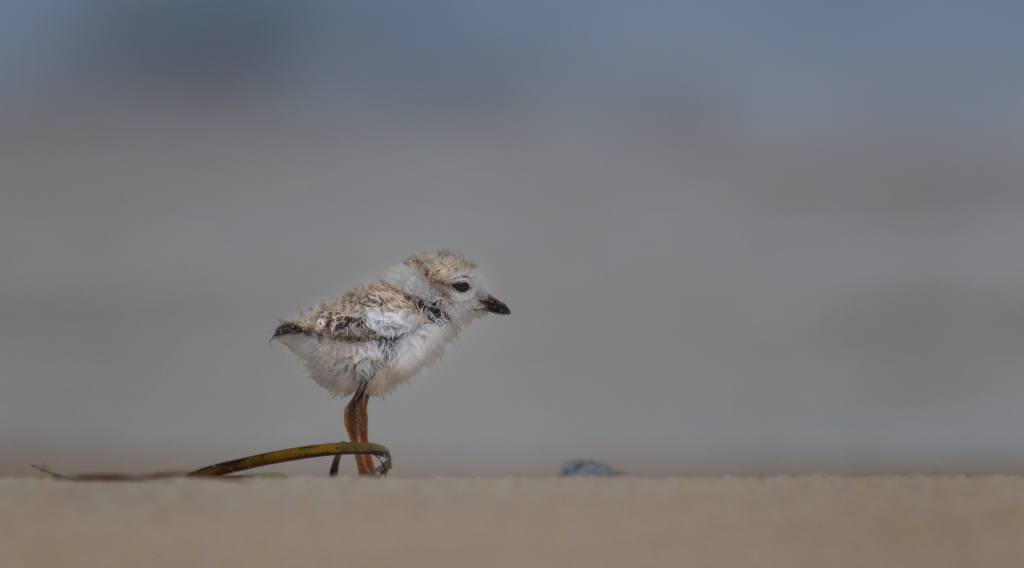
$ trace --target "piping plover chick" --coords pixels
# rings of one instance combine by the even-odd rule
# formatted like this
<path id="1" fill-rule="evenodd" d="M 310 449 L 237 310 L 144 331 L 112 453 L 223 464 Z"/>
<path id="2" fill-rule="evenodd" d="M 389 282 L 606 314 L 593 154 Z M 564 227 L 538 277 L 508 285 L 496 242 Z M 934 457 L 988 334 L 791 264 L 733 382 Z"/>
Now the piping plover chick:
<path id="1" fill-rule="evenodd" d="M 271 338 L 287 346 L 305 365 L 312 378 L 334 396 L 354 395 L 346 407 L 345 424 L 351 442 L 367 442 L 367 403 L 370 396 L 382 396 L 409 380 L 421 369 L 437 361 L 447 345 L 456 339 L 461 329 L 486 313 L 509 314 L 509 308 L 484 290 L 482 275 L 474 263 L 457 254 L 444 250 L 438 252 L 413 255 L 377 281 L 350 289 L 289 321 L 282 322 Z M 372 456 L 355 455 L 359 476 L 374 473 Z M 337 457 L 331 469 L 332 476 L 337 472 Z"/>

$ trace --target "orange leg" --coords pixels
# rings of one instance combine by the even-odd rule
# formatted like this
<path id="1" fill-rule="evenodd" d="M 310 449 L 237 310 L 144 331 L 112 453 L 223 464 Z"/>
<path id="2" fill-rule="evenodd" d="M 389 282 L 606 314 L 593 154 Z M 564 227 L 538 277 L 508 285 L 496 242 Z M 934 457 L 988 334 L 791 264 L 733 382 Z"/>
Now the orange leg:
<path id="1" fill-rule="evenodd" d="M 359 401 L 357 412 L 357 432 L 360 442 L 368 442 L 368 419 L 367 408 L 369 396 L 365 396 Z M 360 475 L 370 474 L 374 471 L 373 456 L 368 454 L 356 455 L 357 459 L 362 458 L 362 463 L 359 467 Z"/>
<path id="2" fill-rule="evenodd" d="M 367 442 L 368 419 L 367 412 L 367 404 L 369 396 L 365 395 L 366 381 L 363 381 L 345 409 L 344 421 L 350 442 Z M 372 455 L 355 455 L 358 473 L 360 476 L 370 474 L 373 470 Z M 337 475 L 341 455 L 336 455 L 331 467 L 330 476 L 333 477 Z"/>

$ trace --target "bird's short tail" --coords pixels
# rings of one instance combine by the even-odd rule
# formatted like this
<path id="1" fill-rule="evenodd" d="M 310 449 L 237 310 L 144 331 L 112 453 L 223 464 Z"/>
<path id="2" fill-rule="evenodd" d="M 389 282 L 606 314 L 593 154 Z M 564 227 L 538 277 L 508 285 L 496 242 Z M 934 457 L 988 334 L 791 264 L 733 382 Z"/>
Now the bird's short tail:
<path id="1" fill-rule="evenodd" d="M 272 341 L 280 336 L 305 333 L 305 330 L 297 324 L 292 322 L 284 322 L 277 327 L 270 341 Z"/>

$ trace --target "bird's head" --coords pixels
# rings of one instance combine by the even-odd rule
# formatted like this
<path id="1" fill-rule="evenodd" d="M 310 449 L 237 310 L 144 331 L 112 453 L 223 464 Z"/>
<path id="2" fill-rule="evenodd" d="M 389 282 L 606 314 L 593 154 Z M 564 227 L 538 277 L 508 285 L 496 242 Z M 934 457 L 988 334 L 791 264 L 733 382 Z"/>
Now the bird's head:
<path id="1" fill-rule="evenodd" d="M 402 289 L 406 294 L 419 300 L 424 304 L 444 311 L 450 319 L 466 323 L 487 313 L 509 314 L 510 310 L 504 303 L 496 299 L 485 290 L 482 275 L 475 264 L 461 255 L 444 250 L 433 253 L 421 253 L 410 257 L 402 264 L 391 269 L 384 280 Z"/>

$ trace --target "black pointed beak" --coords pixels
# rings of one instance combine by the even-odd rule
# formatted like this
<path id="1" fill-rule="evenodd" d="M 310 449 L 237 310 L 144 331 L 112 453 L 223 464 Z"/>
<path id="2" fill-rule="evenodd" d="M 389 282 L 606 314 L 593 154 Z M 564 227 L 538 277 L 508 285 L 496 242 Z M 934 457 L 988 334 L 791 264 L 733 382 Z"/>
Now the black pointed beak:
<path id="1" fill-rule="evenodd" d="M 505 315 L 510 314 L 510 311 L 507 305 L 490 295 L 487 296 L 487 297 L 481 300 L 481 303 L 488 312 Z"/>

